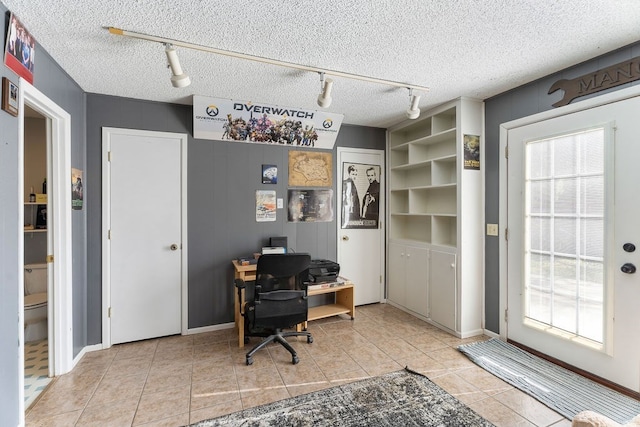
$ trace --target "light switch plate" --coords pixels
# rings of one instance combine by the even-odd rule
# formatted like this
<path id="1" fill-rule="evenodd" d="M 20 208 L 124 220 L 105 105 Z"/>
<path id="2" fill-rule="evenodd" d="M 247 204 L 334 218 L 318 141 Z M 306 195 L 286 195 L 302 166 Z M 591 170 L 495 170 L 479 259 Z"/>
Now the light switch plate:
<path id="1" fill-rule="evenodd" d="M 498 224 L 487 224 L 486 227 L 486 234 L 490 236 L 498 236 L 499 231 L 498 228 Z"/>
<path id="2" fill-rule="evenodd" d="M 277 207 L 278 209 L 282 209 L 283 207 L 283 198 L 278 198 L 277 201 Z"/>

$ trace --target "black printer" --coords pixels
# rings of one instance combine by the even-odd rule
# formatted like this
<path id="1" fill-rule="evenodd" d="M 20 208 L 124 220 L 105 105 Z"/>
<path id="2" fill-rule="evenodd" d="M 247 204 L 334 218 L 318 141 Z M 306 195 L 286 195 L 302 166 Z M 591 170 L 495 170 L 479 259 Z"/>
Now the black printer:
<path id="1" fill-rule="evenodd" d="M 324 259 L 312 259 L 310 265 L 309 270 L 310 280 L 315 283 L 328 282 L 335 282 L 339 274 L 340 269 L 340 265 L 336 262 Z"/>

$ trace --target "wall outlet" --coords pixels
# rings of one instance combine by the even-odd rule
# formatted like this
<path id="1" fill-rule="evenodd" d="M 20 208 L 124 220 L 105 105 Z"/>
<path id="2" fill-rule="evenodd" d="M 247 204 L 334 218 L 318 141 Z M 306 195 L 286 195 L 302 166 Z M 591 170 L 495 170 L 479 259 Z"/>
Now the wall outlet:
<path id="1" fill-rule="evenodd" d="M 499 232 L 498 228 L 498 224 L 486 224 L 486 234 L 489 236 L 498 236 Z"/>

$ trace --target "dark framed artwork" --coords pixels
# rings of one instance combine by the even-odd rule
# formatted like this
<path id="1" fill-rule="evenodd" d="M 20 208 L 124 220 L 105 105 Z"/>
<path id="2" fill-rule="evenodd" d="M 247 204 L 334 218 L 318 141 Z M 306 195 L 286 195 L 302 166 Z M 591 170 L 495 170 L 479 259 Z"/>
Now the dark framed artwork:
<path id="1" fill-rule="evenodd" d="M 333 203 L 333 189 L 288 189 L 288 222 L 330 222 L 334 220 Z"/>
<path id="2" fill-rule="evenodd" d="M 343 162 L 342 167 L 342 190 L 341 229 L 377 229 L 379 226 L 380 200 L 381 191 L 380 187 L 381 165 Z"/>
<path id="3" fill-rule="evenodd" d="M 277 184 L 277 166 L 275 165 L 269 165 L 263 164 L 262 167 L 262 183 L 265 184 Z"/>
<path id="4" fill-rule="evenodd" d="M 19 111 L 19 102 L 18 98 L 19 94 L 18 90 L 18 86 L 16 85 L 7 78 L 3 76 L 2 83 L 2 101 L 1 108 L 5 111 L 14 116 L 17 116 Z"/>

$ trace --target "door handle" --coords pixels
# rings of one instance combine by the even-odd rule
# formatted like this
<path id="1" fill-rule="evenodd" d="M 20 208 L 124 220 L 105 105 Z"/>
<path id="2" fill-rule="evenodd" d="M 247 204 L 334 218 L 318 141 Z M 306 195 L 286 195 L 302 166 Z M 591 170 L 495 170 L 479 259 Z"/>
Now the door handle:
<path id="1" fill-rule="evenodd" d="M 634 264 L 630 263 L 626 263 L 621 266 L 621 271 L 624 273 L 628 274 L 632 274 L 636 272 L 636 268 Z"/>
<path id="2" fill-rule="evenodd" d="M 178 245 L 176 244 L 172 244 L 170 247 L 171 250 L 174 251 L 178 249 Z"/>

